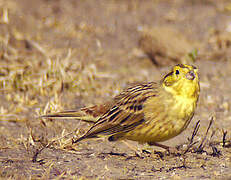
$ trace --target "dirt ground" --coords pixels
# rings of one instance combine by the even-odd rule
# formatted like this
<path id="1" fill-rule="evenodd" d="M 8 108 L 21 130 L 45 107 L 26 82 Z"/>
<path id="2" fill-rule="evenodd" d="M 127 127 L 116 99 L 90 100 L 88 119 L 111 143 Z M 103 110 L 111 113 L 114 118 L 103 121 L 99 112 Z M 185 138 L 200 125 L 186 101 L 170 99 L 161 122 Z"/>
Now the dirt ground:
<path id="1" fill-rule="evenodd" d="M 146 1 L 132 0 L 101 0 L 97 1 L 85 0 L 0 0 L 0 179 L 140 179 L 231 179 L 231 82 L 231 2 L 227 0 L 186 0 L 165 0 L 161 1 L 155 0 Z M 137 149 L 143 150 L 141 156 L 137 155 L 122 142 L 109 142 L 105 139 L 98 139 L 88 140 L 72 145 L 71 141 L 73 137 L 82 135 L 89 127 L 88 123 L 72 120 L 55 120 L 38 118 L 39 115 L 58 111 L 83 107 L 101 103 L 117 94 L 130 83 L 146 81 L 158 81 L 168 72 L 172 65 L 179 63 L 189 63 L 199 67 L 201 92 L 197 110 L 193 119 L 187 130 L 178 136 L 164 143 L 171 146 L 177 146 L 184 152 L 177 155 L 168 154 L 161 149 L 131 142 Z M 194 137 L 192 146 L 188 146 L 196 124 L 200 119 L 200 126 L 198 132 Z M 209 122 L 213 122 L 209 129 Z"/>

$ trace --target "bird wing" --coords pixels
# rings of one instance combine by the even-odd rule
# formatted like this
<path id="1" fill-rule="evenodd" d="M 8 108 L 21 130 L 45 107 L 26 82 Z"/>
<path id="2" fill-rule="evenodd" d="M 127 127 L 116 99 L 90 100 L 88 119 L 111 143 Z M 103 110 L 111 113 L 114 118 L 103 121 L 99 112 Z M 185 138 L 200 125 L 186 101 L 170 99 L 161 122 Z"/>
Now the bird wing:
<path id="1" fill-rule="evenodd" d="M 145 101 L 149 98 L 157 95 L 157 89 L 158 85 L 155 83 L 148 83 L 144 84 L 140 84 L 129 88 L 125 90 L 114 98 L 114 103 L 98 120 L 81 139 L 94 137 L 98 137 L 108 135 L 112 135 L 126 132 L 130 131 L 145 121 L 144 116 L 143 109 L 143 105 Z"/>

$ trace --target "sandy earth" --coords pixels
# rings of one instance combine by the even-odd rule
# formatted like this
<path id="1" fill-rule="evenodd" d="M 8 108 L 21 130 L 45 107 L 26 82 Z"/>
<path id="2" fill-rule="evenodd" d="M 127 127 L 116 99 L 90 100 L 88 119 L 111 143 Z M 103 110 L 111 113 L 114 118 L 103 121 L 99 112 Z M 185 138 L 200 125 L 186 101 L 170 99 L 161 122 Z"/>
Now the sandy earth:
<path id="1" fill-rule="evenodd" d="M 122 1 L 102 0 L 98 1 L 82 0 L 19 0 L 0 0 L 0 105 L 0 178 L 5 179 L 62 179 L 170 179 L 231 179 L 231 114 L 230 110 L 231 100 L 231 2 L 227 0 L 214 1 L 210 0 L 201 1 L 197 0 L 151 1 L 126 0 Z M 145 81 L 159 81 L 169 70 L 173 64 L 184 62 L 196 65 L 200 71 L 201 92 L 197 110 L 193 119 L 187 130 L 180 135 L 164 143 L 171 146 L 178 146 L 183 152 L 187 147 L 197 121 L 200 120 L 200 128 L 194 139 L 195 143 L 186 154 L 170 155 L 159 148 L 128 142 L 140 150 L 144 149 L 142 155 L 138 156 L 122 142 L 109 142 L 105 139 L 88 140 L 72 146 L 71 141 L 73 134 L 67 135 L 75 130 L 75 137 L 83 134 L 89 127 L 88 123 L 71 120 L 43 120 L 35 117 L 42 114 L 68 109 L 76 109 L 105 101 L 119 92 L 130 83 Z M 193 52 L 197 49 L 197 59 L 188 58 L 187 53 Z M 203 141 L 211 119 L 213 119 L 212 125 Z"/>

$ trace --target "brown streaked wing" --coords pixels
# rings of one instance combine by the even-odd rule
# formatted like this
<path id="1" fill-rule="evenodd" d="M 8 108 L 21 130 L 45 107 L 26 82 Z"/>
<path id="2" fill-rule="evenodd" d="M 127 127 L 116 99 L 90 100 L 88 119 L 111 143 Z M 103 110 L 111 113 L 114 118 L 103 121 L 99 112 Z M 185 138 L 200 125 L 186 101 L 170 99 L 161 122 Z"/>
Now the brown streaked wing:
<path id="1" fill-rule="evenodd" d="M 129 88 L 125 90 L 114 98 L 114 106 L 113 106 L 103 115 L 98 120 L 83 137 L 84 138 L 88 138 L 95 137 L 99 135 L 112 135 L 116 134 L 130 131 L 140 124 L 142 124 L 145 120 L 144 121 L 143 106 L 144 102 L 150 97 L 156 96 L 157 94 L 157 90 L 156 92 L 158 85 L 155 83 L 149 83 L 145 84 L 140 84 Z"/>
<path id="2" fill-rule="evenodd" d="M 106 102 L 106 103 L 99 105 L 90 106 L 90 107 L 81 108 L 81 111 L 85 112 L 85 113 L 94 117 L 98 117 L 104 114 L 112 107 L 113 103 L 114 102 Z"/>

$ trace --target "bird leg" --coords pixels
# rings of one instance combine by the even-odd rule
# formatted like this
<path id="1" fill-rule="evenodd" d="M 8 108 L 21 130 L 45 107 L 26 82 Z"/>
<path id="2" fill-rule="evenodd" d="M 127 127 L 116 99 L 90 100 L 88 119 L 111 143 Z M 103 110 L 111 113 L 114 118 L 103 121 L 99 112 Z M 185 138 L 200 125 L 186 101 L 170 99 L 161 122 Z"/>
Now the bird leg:
<path id="1" fill-rule="evenodd" d="M 135 155 L 139 157 L 143 157 L 143 155 L 142 150 L 138 147 L 124 140 L 121 141 L 130 149 L 135 152 Z"/>
<path id="2" fill-rule="evenodd" d="M 175 147 L 171 147 L 161 144 L 160 144 L 156 142 L 149 142 L 147 143 L 151 146 L 155 146 L 160 147 L 166 150 L 171 154 L 178 154 L 179 152 Z"/>

